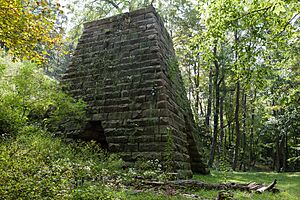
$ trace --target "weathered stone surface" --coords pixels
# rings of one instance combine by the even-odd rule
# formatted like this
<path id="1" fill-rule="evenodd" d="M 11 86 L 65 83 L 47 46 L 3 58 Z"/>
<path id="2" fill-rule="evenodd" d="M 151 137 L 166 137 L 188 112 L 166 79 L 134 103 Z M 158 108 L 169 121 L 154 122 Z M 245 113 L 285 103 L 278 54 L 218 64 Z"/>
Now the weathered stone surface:
<path id="1" fill-rule="evenodd" d="M 78 136 L 91 133 L 100 144 L 106 140 L 106 145 L 110 151 L 119 153 L 127 163 L 134 162 L 140 157 L 147 159 L 157 159 L 164 161 L 166 153 L 172 154 L 175 171 L 182 176 L 188 176 L 195 172 L 207 173 L 201 152 L 200 134 L 195 127 L 192 114 L 183 84 L 180 72 L 175 61 L 175 55 L 171 38 L 164 27 L 162 21 L 153 7 L 143 9 L 84 24 L 84 31 L 80 39 L 72 60 L 62 81 L 69 86 L 69 92 L 76 98 L 81 98 L 88 103 L 88 119 L 95 124 L 100 124 L 102 128 L 94 129 L 90 127 L 88 131 L 84 130 L 70 130 L 70 134 L 75 132 Z"/>

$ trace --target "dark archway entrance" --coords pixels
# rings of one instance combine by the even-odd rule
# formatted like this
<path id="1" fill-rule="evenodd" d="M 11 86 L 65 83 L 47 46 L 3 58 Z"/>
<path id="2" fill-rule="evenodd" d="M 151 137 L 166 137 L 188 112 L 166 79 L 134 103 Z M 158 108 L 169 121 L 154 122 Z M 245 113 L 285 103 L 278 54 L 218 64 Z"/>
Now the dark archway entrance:
<path id="1" fill-rule="evenodd" d="M 88 122 L 83 133 L 80 138 L 86 141 L 94 140 L 98 143 L 100 144 L 103 149 L 108 149 L 108 145 L 104 131 L 103 127 L 102 126 L 101 121 L 91 121 L 89 122 Z"/>

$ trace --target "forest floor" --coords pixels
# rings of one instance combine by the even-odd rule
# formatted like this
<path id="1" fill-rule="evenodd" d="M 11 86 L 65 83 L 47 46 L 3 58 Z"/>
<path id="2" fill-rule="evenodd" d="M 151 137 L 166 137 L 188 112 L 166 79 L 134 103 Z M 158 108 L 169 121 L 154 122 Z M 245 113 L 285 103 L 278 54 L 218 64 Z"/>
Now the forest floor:
<path id="1" fill-rule="evenodd" d="M 243 199 L 266 200 L 300 200 L 300 172 L 290 173 L 261 172 L 230 172 L 212 171 L 210 175 L 195 175 L 192 179 L 198 180 L 209 183 L 226 183 L 230 182 L 241 183 L 248 183 L 253 182 L 267 184 L 271 183 L 275 179 L 277 179 L 277 183 L 276 187 L 281 191 L 275 194 L 270 192 L 265 192 L 261 194 L 238 191 L 226 191 L 233 196 L 233 199 Z M 179 191 L 174 190 L 159 192 L 153 192 L 153 191 L 138 193 L 128 193 L 128 199 L 217 199 L 219 191 L 215 190 L 193 189 L 187 189 Z"/>
<path id="2" fill-rule="evenodd" d="M 286 173 L 264 172 L 228 172 L 212 171 L 210 175 L 206 176 L 197 175 L 193 178 L 200 180 L 211 183 L 227 182 L 244 183 L 248 183 L 252 182 L 268 184 L 272 182 L 275 178 L 278 181 L 276 186 L 281 192 L 274 194 L 270 192 L 265 192 L 261 194 L 253 193 L 246 192 L 234 191 L 234 199 L 252 199 L 263 200 L 261 199 L 270 200 L 274 199 L 281 200 L 300 200 L 300 172 L 292 173 Z M 212 198 L 217 196 L 218 191 L 209 191 L 201 190 L 194 193 L 202 197 L 208 198 Z"/>
<path id="3" fill-rule="evenodd" d="M 46 132 L 42 131 L 38 131 L 33 127 L 27 127 L 24 133 L 21 133 L 12 138 L 0 141 L 0 200 L 13 199 L 103 199 L 109 200 L 122 199 L 145 200 L 149 199 L 158 200 L 172 199 L 170 200 L 199 199 L 217 199 L 220 190 L 206 190 L 180 184 L 180 187 L 171 185 L 171 182 L 163 182 L 158 178 L 165 174 L 161 171 L 148 171 L 122 170 L 122 162 L 117 155 L 110 154 L 100 149 L 95 143 L 73 142 L 65 143 L 59 138 L 54 138 Z M 201 181 L 207 183 L 246 183 L 255 182 L 261 184 L 268 185 L 276 179 L 277 183 L 275 187 L 280 190 L 279 194 L 266 191 L 260 194 L 254 192 L 228 191 L 224 191 L 234 199 L 281 200 L 300 200 L 300 172 L 290 173 L 256 172 L 211 171 L 210 175 L 194 175 L 194 181 Z M 146 174 L 150 174 L 152 178 L 146 178 Z"/>

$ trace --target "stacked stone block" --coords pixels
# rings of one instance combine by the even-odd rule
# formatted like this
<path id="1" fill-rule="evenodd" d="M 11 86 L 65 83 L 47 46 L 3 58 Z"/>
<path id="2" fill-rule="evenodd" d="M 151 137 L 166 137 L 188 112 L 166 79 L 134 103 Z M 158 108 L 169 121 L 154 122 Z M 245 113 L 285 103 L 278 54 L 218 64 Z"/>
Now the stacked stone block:
<path id="1" fill-rule="evenodd" d="M 88 103 L 88 120 L 101 126 L 102 133 L 91 139 L 102 140 L 105 136 L 109 151 L 120 153 L 124 160 L 128 162 L 134 162 L 140 157 L 147 159 L 172 160 L 172 166 L 177 173 L 186 176 L 191 175 L 192 171 L 206 173 L 206 168 L 203 162 L 199 133 L 195 127 L 192 114 L 175 57 L 172 41 L 154 7 L 150 7 L 84 24 L 84 31 L 80 39 L 72 60 L 63 79 L 63 83 L 67 84 L 69 92 L 77 99 L 81 98 Z M 86 135 L 85 130 L 73 130 L 73 134 Z"/>

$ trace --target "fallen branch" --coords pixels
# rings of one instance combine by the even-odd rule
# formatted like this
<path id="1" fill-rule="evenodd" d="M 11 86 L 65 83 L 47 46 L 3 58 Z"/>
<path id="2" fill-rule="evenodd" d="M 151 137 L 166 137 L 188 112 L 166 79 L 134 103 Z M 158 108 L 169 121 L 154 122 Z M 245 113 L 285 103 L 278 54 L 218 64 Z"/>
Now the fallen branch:
<path id="1" fill-rule="evenodd" d="M 231 183 L 224 183 L 216 184 L 206 183 L 201 181 L 195 180 L 184 180 L 168 181 L 164 182 L 158 181 L 142 181 L 141 184 L 145 186 L 158 187 L 162 187 L 169 186 L 179 188 L 194 187 L 192 188 L 202 189 L 213 190 L 211 189 L 218 190 L 235 190 L 246 191 L 250 192 L 253 191 L 258 193 L 262 193 L 266 191 L 277 192 L 279 192 L 279 190 L 275 188 L 276 182 L 276 178 L 271 184 L 266 186 L 266 185 L 254 183 L 245 184 Z"/>
<path id="2" fill-rule="evenodd" d="M 270 185 L 262 187 L 256 190 L 256 192 L 261 193 L 263 193 L 265 191 L 272 191 L 273 190 L 275 185 L 276 185 L 277 181 L 276 178 Z"/>

